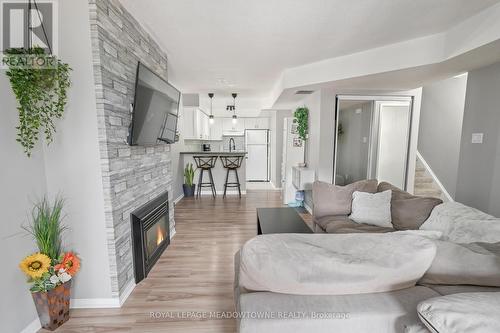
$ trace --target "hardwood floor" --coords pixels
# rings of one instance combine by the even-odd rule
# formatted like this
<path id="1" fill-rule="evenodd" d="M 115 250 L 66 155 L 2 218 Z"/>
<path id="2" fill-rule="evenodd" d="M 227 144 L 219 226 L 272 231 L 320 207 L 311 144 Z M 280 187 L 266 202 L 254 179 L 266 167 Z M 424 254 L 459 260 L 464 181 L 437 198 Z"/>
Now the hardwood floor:
<path id="1" fill-rule="evenodd" d="M 280 191 L 249 191 L 240 200 L 235 196 L 229 196 L 224 200 L 220 195 L 214 200 L 208 196 L 198 199 L 183 199 L 175 206 L 175 215 L 177 232 L 168 248 L 145 280 L 137 286 L 121 309 L 76 309 L 71 311 L 71 319 L 56 331 L 65 333 L 82 332 L 132 332 L 136 333 L 159 332 L 218 332 L 236 332 L 236 323 L 234 319 L 182 318 L 182 316 L 212 312 L 234 312 L 233 293 L 233 256 L 245 242 L 256 235 L 256 207 L 281 207 Z M 310 223 L 310 215 L 302 214 L 304 219 Z M 161 318 L 151 318 L 152 311 Z"/>

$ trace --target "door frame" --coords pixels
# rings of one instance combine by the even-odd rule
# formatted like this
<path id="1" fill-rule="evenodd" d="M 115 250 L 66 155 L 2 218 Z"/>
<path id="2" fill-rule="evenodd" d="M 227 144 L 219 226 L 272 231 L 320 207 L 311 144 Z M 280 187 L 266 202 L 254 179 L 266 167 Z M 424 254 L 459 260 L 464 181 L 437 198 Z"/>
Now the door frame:
<path id="1" fill-rule="evenodd" d="M 333 128 L 334 128 L 333 143 L 333 167 L 332 184 L 335 184 L 336 180 L 336 173 L 337 169 L 336 162 L 338 146 L 338 131 L 340 104 L 341 100 L 371 101 L 373 102 L 372 119 L 372 123 L 370 133 L 370 155 L 368 159 L 369 163 L 368 172 L 371 172 L 372 162 L 373 164 L 372 158 L 371 147 L 373 140 L 374 125 L 375 119 L 378 127 L 378 119 L 375 114 L 377 110 L 376 106 L 377 102 L 393 102 L 398 103 L 405 102 L 409 102 L 409 127 L 407 139 L 406 165 L 404 179 L 404 186 L 403 190 L 407 190 L 410 149 L 410 143 L 412 135 L 412 128 L 414 105 L 414 96 L 398 95 L 363 95 L 337 94 L 335 102 L 335 112 Z M 377 129 L 377 135 L 378 133 L 378 128 Z"/>

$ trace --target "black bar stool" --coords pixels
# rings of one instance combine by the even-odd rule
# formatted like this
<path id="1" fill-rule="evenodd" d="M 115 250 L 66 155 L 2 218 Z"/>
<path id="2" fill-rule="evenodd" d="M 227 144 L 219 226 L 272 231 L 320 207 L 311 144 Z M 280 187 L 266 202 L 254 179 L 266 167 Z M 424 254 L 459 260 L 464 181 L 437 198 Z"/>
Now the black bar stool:
<path id="1" fill-rule="evenodd" d="M 211 169 L 215 167 L 217 156 L 210 156 L 204 156 L 193 156 L 198 169 L 200 169 L 198 184 L 197 193 L 197 197 L 201 196 L 201 191 L 202 187 L 210 187 L 212 192 L 213 197 L 215 198 L 217 193 L 216 192 L 215 184 L 213 178 Z M 204 171 L 208 171 L 209 177 L 210 182 L 203 182 L 203 175 Z"/>
<path id="2" fill-rule="evenodd" d="M 237 169 L 240 168 L 244 157 L 243 155 L 238 155 L 234 156 L 220 156 L 223 167 L 227 169 L 226 178 L 224 186 L 224 192 L 223 197 L 226 198 L 226 191 L 228 187 L 237 187 L 238 189 L 239 196 L 241 199 L 241 194 L 240 183 L 238 174 Z M 230 171 L 234 171 L 236 178 L 236 182 L 228 182 L 229 175 Z"/>

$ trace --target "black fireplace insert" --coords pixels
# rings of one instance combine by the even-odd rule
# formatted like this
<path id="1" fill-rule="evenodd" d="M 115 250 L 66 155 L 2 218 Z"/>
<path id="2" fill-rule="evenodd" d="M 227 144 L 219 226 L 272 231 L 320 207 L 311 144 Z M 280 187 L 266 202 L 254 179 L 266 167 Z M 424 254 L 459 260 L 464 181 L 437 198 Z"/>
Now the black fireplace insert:
<path id="1" fill-rule="evenodd" d="M 133 251 L 134 271 L 136 284 L 147 276 L 151 269 L 168 246 L 170 241 L 169 220 L 168 192 L 165 192 L 131 213 Z"/>

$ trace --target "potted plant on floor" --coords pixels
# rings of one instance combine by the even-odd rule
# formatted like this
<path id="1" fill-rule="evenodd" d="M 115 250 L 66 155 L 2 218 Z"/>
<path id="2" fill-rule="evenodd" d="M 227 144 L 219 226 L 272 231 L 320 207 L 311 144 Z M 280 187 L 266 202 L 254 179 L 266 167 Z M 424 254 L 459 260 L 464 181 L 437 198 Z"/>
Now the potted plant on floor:
<path id="1" fill-rule="evenodd" d="M 62 252 L 62 235 L 66 227 L 61 224 L 63 203 L 62 199 L 56 199 L 52 207 L 45 198 L 35 205 L 32 212 L 32 219 L 29 225 L 23 228 L 35 239 L 39 251 L 26 257 L 19 264 L 21 270 L 28 276 L 28 281 L 31 285 L 30 289 L 42 327 L 52 331 L 56 329 L 69 319 L 69 310 L 71 281 L 80 268 L 80 259 L 72 252 Z"/>
<path id="2" fill-rule="evenodd" d="M 184 170 L 184 175 L 185 183 L 183 184 L 183 188 L 184 196 L 186 197 L 190 197 L 194 196 L 195 188 L 196 185 L 193 183 L 194 179 L 194 175 L 195 171 L 192 163 L 188 163 L 190 164 L 187 164 Z"/>

